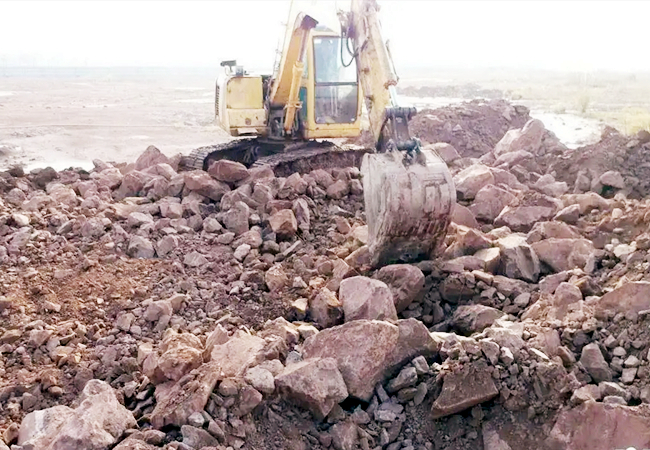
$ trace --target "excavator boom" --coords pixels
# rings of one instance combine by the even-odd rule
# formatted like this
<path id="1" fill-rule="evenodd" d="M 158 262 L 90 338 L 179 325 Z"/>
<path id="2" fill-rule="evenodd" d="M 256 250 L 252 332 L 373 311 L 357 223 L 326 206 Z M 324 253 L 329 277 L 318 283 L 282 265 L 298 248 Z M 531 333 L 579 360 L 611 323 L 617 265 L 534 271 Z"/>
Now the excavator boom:
<path id="1" fill-rule="evenodd" d="M 354 56 L 357 62 L 359 80 L 362 85 L 372 133 L 378 153 L 364 155 L 361 169 L 363 176 L 365 207 L 369 233 L 369 245 L 373 265 L 378 266 L 398 262 L 407 262 L 428 257 L 435 254 L 446 234 L 456 197 L 452 177 L 444 161 L 433 150 L 422 150 L 419 141 L 410 136 L 408 122 L 416 112 L 414 108 L 399 107 L 395 90 L 398 80 L 388 47 L 383 41 L 378 16 L 379 7 L 376 0 L 352 0 L 350 13 L 340 15 L 344 35 L 353 42 Z"/>

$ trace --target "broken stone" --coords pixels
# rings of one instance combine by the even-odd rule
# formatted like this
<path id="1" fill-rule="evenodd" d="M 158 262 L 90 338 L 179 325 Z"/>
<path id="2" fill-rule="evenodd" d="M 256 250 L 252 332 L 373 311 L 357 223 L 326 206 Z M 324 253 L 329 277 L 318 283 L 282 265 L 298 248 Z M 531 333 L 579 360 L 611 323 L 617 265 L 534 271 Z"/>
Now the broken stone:
<path id="1" fill-rule="evenodd" d="M 574 408 L 563 410 L 559 415 L 551 432 L 547 442 L 552 448 L 603 450 L 633 448 L 640 449 L 650 447 L 650 406 L 644 404 L 636 407 L 632 407 L 588 401 Z"/>
<path id="2" fill-rule="evenodd" d="M 372 396 L 375 385 L 382 379 L 388 360 L 396 346 L 399 336 L 399 328 L 389 323 L 380 321 L 358 320 L 327 329 L 307 339 L 303 345 L 303 355 L 304 359 L 318 357 L 323 358 L 334 357 L 347 387 L 349 394 L 362 400 L 369 401 Z"/>
<path id="3" fill-rule="evenodd" d="M 414 266 L 403 264 L 394 264 L 382 268 L 377 272 L 376 277 L 383 282 L 390 288 L 397 313 L 399 313 L 406 309 L 420 294 L 424 288 L 425 278 L 421 270 Z"/>
<path id="4" fill-rule="evenodd" d="M 461 333 L 468 336 L 476 332 L 480 332 L 494 323 L 494 321 L 503 316 L 504 313 L 494 308 L 478 304 L 464 305 L 458 307 L 454 313 L 452 319 L 452 327 Z"/>
<path id="5" fill-rule="evenodd" d="M 397 314 L 395 308 L 391 291 L 386 284 L 381 281 L 360 276 L 345 279 L 340 284 L 339 295 L 339 299 L 342 305 L 346 322 L 362 319 L 375 320 L 397 320 Z"/>
<path id="6" fill-rule="evenodd" d="M 530 282 L 536 282 L 538 278 L 540 270 L 539 260 L 536 254 L 526 241 L 525 237 L 516 235 L 512 235 L 498 240 L 497 244 L 500 250 L 500 255 L 501 269 L 504 275 L 510 278 L 515 278 L 524 280 Z"/>
<path id="7" fill-rule="evenodd" d="M 237 162 L 224 159 L 222 159 L 212 163 L 207 171 L 212 177 L 219 181 L 229 183 L 234 183 L 238 181 L 246 179 L 249 175 L 248 169 L 242 164 Z"/>
<path id="8" fill-rule="evenodd" d="M 583 269 L 586 265 L 590 257 L 594 254 L 595 250 L 592 242 L 585 239 L 564 239 L 550 238 L 532 244 L 532 247 L 541 262 L 545 264 L 555 272 L 561 272 L 571 270 L 575 268 Z"/>
<path id="9" fill-rule="evenodd" d="M 269 223 L 274 233 L 280 238 L 291 238 L 296 234 L 298 227 L 297 219 L 291 209 L 284 209 L 273 214 L 269 220 Z"/>
<path id="10" fill-rule="evenodd" d="M 460 198 L 466 200 L 470 200 L 475 198 L 477 194 L 484 186 L 496 183 L 493 174 L 487 166 L 480 164 L 475 164 L 459 172 L 454 178 L 454 183 L 457 192 Z"/>
<path id="11" fill-rule="evenodd" d="M 117 441 L 127 429 L 136 427 L 137 425 L 132 413 L 119 403 L 113 389 L 105 382 L 98 380 L 90 380 L 86 385 L 81 393 L 79 406 L 73 410 L 65 406 L 60 406 L 32 412 L 25 417 L 21 424 L 18 440 L 19 445 L 25 448 L 49 450 L 82 448 L 90 450 L 104 450 L 117 443 Z"/>
<path id="12" fill-rule="evenodd" d="M 279 391 L 284 397 L 311 411 L 318 420 L 324 419 L 330 412 L 335 405 L 347 398 L 348 392 L 343 378 L 337 366 L 335 358 L 310 358 L 289 366 L 277 377 L 275 381 Z"/>
<path id="13" fill-rule="evenodd" d="M 457 413 L 476 405 L 488 401 L 497 396 L 499 392 L 489 372 L 477 364 L 472 364 L 465 366 L 457 372 L 452 372 L 445 375 L 441 393 L 432 405 L 432 417 L 435 419 Z"/>
<path id="14" fill-rule="evenodd" d="M 600 383 L 602 381 L 612 381 L 612 374 L 610 369 L 602 354 L 598 344 L 592 343 L 583 347 L 580 362 L 596 383 Z"/>
<path id="15" fill-rule="evenodd" d="M 477 219 L 493 222 L 499 215 L 504 208 L 512 203 L 516 197 L 505 189 L 490 184 L 490 185 L 485 186 L 479 190 L 474 201 L 470 207 L 470 209 Z"/>

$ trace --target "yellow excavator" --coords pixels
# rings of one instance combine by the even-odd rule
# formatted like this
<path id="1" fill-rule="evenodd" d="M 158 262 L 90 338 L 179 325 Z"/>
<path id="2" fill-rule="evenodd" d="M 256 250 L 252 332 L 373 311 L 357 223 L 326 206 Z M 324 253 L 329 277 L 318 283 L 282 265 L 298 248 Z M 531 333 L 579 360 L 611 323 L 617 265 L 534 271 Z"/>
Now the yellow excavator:
<path id="1" fill-rule="evenodd" d="M 410 136 L 408 122 L 416 113 L 414 108 L 399 106 L 395 89 L 398 80 L 388 47 L 382 40 L 377 0 L 351 0 L 350 11 L 338 11 L 339 32 L 320 23 L 312 16 L 302 12 L 287 24 L 281 57 L 272 75 L 249 74 L 234 61 L 221 62 L 225 70 L 216 82 L 215 112 L 220 126 L 238 139 L 219 145 L 198 148 L 182 161 L 185 167 L 206 170 L 215 160 L 228 159 L 243 163 L 248 167 L 270 165 L 278 176 L 288 176 L 289 172 L 310 170 L 321 166 L 361 165 L 365 207 L 372 264 L 376 266 L 431 257 L 445 236 L 455 199 L 455 190 L 449 170 L 443 160 L 433 151 L 422 149 L 418 139 Z M 375 149 L 344 149 L 322 139 L 358 137 L 361 132 L 362 106 L 365 102 Z"/>

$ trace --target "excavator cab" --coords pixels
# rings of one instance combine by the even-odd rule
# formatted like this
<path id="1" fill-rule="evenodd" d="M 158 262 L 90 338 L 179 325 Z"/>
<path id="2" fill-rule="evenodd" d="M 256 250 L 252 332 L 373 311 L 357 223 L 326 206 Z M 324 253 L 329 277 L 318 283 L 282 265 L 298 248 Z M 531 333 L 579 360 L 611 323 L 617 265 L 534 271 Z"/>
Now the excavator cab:
<path id="1" fill-rule="evenodd" d="M 314 116 L 315 124 L 348 124 L 357 122 L 359 115 L 359 88 L 356 70 L 356 60 L 351 59 L 347 66 L 342 60 L 344 42 L 340 37 L 326 36 L 314 36 L 313 40 L 314 70 Z"/>
<path id="2" fill-rule="evenodd" d="M 318 27 L 311 32 L 311 44 L 307 53 L 307 68 L 302 86 L 304 94 L 303 107 L 301 111 L 303 124 L 303 135 L 305 139 L 347 137 L 355 137 L 360 134 L 361 122 L 362 95 L 359 83 L 355 58 L 349 57 L 348 61 L 344 60 L 347 50 L 345 49 L 346 41 L 339 34 L 325 28 Z"/>
<path id="3" fill-rule="evenodd" d="M 362 93 L 360 89 L 355 58 L 347 56 L 346 41 L 340 34 L 323 26 L 318 26 L 316 21 L 307 16 L 297 17 L 294 31 L 287 43 L 277 70 L 272 76 L 249 74 L 234 61 L 224 61 L 221 65 L 226 69 L 217 81 L 215 104 L 215 115 L 221 127 L 234 136 L 252 135 L 274 138 L 307 140 L 321 138 L 342 138 L 359 136 L 361 128 Z M 286 112 L 288 104 L 296 109 L 292 124 L 287 124 Z M 302 73 L 296 73 L 296 62 L 302 65 Z"/>

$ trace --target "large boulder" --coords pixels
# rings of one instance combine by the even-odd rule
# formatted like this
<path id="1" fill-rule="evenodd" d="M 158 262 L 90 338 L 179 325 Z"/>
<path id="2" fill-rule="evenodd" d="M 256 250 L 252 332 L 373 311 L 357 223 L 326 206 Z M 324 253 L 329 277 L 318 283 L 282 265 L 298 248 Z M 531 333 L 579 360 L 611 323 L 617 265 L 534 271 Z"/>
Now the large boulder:
<path id="1" fill-rule="evenodd" d="M 30 413 L 23 420 L 19 431 L 18 444 L 24 448 L 29 448 L 43 450 L 107 450 L 113 446 L 127 429 L 136 427 L 137 423 L 131 412 L 119 403 L 114 391 L 106 382 L 98 380 L 90 380 L 85 386 L 79 399 L 79 405 L 74 410 L 64 406 L 59 406 Z"/>
<path id="2" fill-rule="evenodd" d="M 342 305 L 335 293 L 326 287 L 322 287 L 319 291 L 315 292 L 309 301 L 309 314 L 312 321 L 324 328 L 328 328 L 340 324 L 343 318 L 343 310 Z"/>
<path id="3" fill-rule="evenodd" d="M 264 349 L 266 346 L 266 341 L 258 336 L 253 336 L 241 330 L 223 344 L 214 346 L 210 355 L 210 360 L 219 364 L 224 377 L 232 377 L 243 376 L 247 369 L 262 362 L 265 358 L 264 353 Z"/>
<path id="4" fill-rule="evenodd" d="M 160 348 L 162 353 L 158 361 L 158 367 L 168 380 L 177 381 L 192 370 L 199 367 L 203 362 L 203 346 L 200 340 L 194 335 L 190 333 L 182 333 L 168 332 L 162 342 Z"/>
<path id="5" fill-rule="evenodd" d="M 478 304 L 472 304 L 459 306 L 454 313 L 452 317 L 452 327 L 462 334 L 469 335 L 476 332 L 480 332 L 494 323 L 494 321 L 505 315 L 504 313 L 494 308 Z"/>
<path id="6" fill-rule="evenodd" d="M 203 171 L 190 171 L 185 173 L 184 176 L 185 187 L 190 190 L 210 199 L 218 202 L 230 189 L 227 184 L 216 180 L 207 173 Z"/>
<path id="7" fill-rule="evenodd" d="M 506 206 L 494 221 L 494 224 L 498 227 L 506 226 L 513 231 L 522 232 L 528 232 L 537 222 L 551 220 L 559 209 L 553 206 L 538 205 L 528 206 Z"/>
<path id="8" fill-rule="evenodd" d="M 98 187 L 105 186 L 112 190 L 117 188 L 121 183 L 124 177 L 118 168 L 110 167 L 104 169 L 99 172 L 95 172 L 91 173 L 90 178 L 96 181 Z M 80 192 L 84 198 L 86 197 L 80 188 Z"/>
<path id="9" fill-rule="evenodd" d="M 135 170 L 140 171 L 149 168 L 158 164 L 169 164 L 170 162 L 169 158 L 163 154 L 155 146 L 151 145 L 136 159 L 135 165 Z"/>
<path id="10" fill-rule="evenodd" d="M 505 153 L 521 151 L 525 151 L 536 155 L 541 145 L 545 129 L 543 123 L 537 119 L 531 119 L 525 124 L 523 128 L 508 131 L 503 137 L 495 146 L 494 153 L 497 157 Z"/>
<path id="11" fill-rule="evenodd" d="M 221 366 L 219 362 L 209 362 L 192 371 L 185 377 L 177 382 L 169 382 L 157 385 L 155 391 L 156 405 L 151 415 L 150 421 L 153 427 L 159 429 L 169 425 L 173 425 L 179 427 L 188 423 L 188 419 L 192 414 L 203 411 L 208 400 L 218 381 L 221 377 Z"/>
<path id="12" fill-rule="evenodd" d="M 399 332 L 397 342 L 388 357 L 384 374 L 384 378 L 394 375 L 400 368 L 418 356 L 432 357 L 436 355 L 440 347 L 438 342 L 434 340 L 426 326 L 420 321 L 413 318 L 398 320 L 397 325 Z"/>
<path id="13" fill-rule="evenodd" d="M 470 200 L 475 198 L 477 194 L 484 186 L 496 183 L 493 174 L 487 166 L 480 164 L 475 164 L 459 172 L 454 178 L 454 182 L 459 198 L 466 200 Z"/>
<path id="14" fill-rule="evenodd" d="M 249 171 L 243 164 L 233 161 L 222 159 L 212 163 L 208 169 L 208 173 L 214 178 L 219 181 L 229 183 L 234 183 L 246 179 L 249 175 Z"/>
<path id="15" fill-rule="evenodd" d="M 520 235 L 510 235 L 497 241 L 500 252 L 501 271 L 506 277 L 520 279 L 530 282 L 537 282 L 540 271 L 540 264 L 537 255 L 527 242 L 525 237 Z"/>
<path id="16" fill-rule="evenodd" d="M 341 281 L 339 291 L 339 299 L 342 305 L 346 322 L 363 319 L 372 320 L 397 320 L 397 314 L 393 300 L 392 293 L 386 284 L 381 281 L 361 276 L 356 276 Z"/>
<path id="17" fill-rule="evenodd" d="M 118 189 L 114 193 L 114 198 L 117 200 L 121 200 L 127 197 L 139 196 L 142 192 L 143 189 L 148 182 L 153 179 L 152 175 L 139 171 L 135 170 L 125 174 Z"/>
<path id="18" fill-rule="evenodd" d="M 485 363 L 482 364 L 476 363 L 475 364 L 465 365 L 462 369 L 449 373 L 444 376 L 442 392 L 436 399 L 432 406 L 432 418 L 435 419 L 457 413 L 484 402 L 488 401 L 497 396 L 499 392 Z"/>
<path id="19" fill-rule="evenodd" d="M 578 268 L 583 269 L 595 251 L 594 245 L 591 241 L 584 239 L 564 239 L 550 238 L 532 244 L 532 248 L 542 263 L 546 264 L 549 268 L 555 272 L 561 272 Z"/>
<path id="20" fill-rule="evenodd" d="M 537 222 L 528 234 L 527 239 L 529 243 L 537 242 L 541 240 L 550 238 L 567 239 L 577 239 L 581 238 L 580 234 L 567 224 L 563 222 L 554 221 Z"/>
<path id="21" fill-rule="evenodd" d="M 476 195 L 474 201 L 470 207 L 470 211 L 474 214 L 477 219 L 484 220 L 490 222 L 494 221 L 505 207 L 513 203 L 516 198 L 512 193 L 500 187 L 489 184 L 480 189 Z"/>
<path id="22" fill-rule="evenodd" d="M 129 240 L 127 248 L 127 254 L 134 258 L 153 258 L 155 254 L 153 243 L 146 238 L 136 235 L 132 235 Z"/>
<path id="23" fill-rule="evenodd" d="M 282 396 L 311 411 L 318 420 L 324 419 L 335 405 L 347 398 L 348 392 L 343 378 L 337 366 L 337 361 L 333 358 L 312 358 L 287 366 L 283 372 L 276 377 L 275 384 Z"/>
<path id="24" fill-rule="evenodd" d="M 633 312 L 638 313 L 642 311 L 650 309 L 650 282 L 630 282 L 602 296 L 596 303 L 596 311 L 605 312 L 611 312 L 612 314 Z"/>
<path id="25" fill-rule="evenodd" d="M 249 223 L 250 209 L 246 203 L 238 201 L 224 214 L 223 222 L 227 229 L 233 232 L 237 235 L 239 235 L 249 231 Z"/>
<path id="26" fill-rule="evenodd" d="M 470 228 L 479 228 L 479 225 L 474 215 L 469 208 L 458 203 L 455 203 L 452 208 L 451 216 L 450 217 L 452 222 L 458 225 L 461 225 Z"/>
<path id="27" fill-rule="evenodd" d="M 324 330 L 317 334 L 308 338 L 303 345 L 303 358 L 323 358 L 332 357 L 336 359 L 338 368 L 342 375 L 350 395 L 364 401 L 370 401 L 374 388 L 378 382 L 382 380 L 388 359 L 397 344 L 399 336 L 399 330 L 398 326 L 382 321 L 358 320 Z"/>
<path id="28" fill-rule="evenodd" d="M 387 284 L 392 293 L 396 311 L 399 313 L 406 309 L 421 293 L 424 289 L 425 279 L 424 275 L 420 269 L 412 265 L 404 264 L 394 264 L 382 268 L 377 272 L 376 277 L 383 282 Z"/>
<path id="29" fill-rule="evenodd" d="M 637 449 L 650 448 L 650 405 L 644 404 L 634 407 L 588 401 L 572 409 L 565 409 L 558 416 L 548 439 L 549 448 L 561 450 L 588 450 Z"/>
<path id="30" fill-rule="evenodd" d="M 290 209 L 283 209 L 278 211 L 269 218 L 269 223 L 273 232 L 280 238 L 290 238 L 296 234 L 298 227 L 298 223 L 293 211 Z"/>
<path id="31" fill-rule="evenodd" d="M 605 211 L 609 209 L 610 205 L 609 201 L 598 194 L 594 192 L 588 192 L 586 193 L 565 195 L 562 199 L 566 207 L 567 206 L 577 204 L 581 215 L 587 214 L 594 209 Z"/>
<path id="32" fill-rule="evenodd" d="M 292 209 L 296 218 L 298 229 L 300 229 L 302 233 L 308 234 L 310 229 L 310 213 L 309 206 L 307 202 L 304 198 L 300 198 L 293 201 Z"/>
<path id="33" fill-rule="evenodd" d="M 600 383 L 602 381 L 612 381 L 612 372 L 604 358 L 598 344 L 592 343 L 583 347 L 581 355 L 580 362 L 596 383 Z"/>

